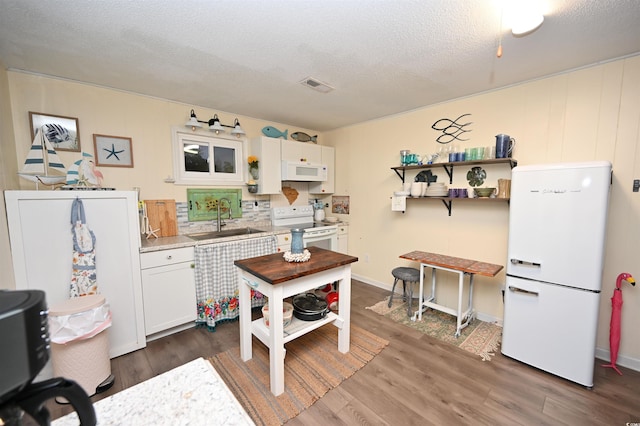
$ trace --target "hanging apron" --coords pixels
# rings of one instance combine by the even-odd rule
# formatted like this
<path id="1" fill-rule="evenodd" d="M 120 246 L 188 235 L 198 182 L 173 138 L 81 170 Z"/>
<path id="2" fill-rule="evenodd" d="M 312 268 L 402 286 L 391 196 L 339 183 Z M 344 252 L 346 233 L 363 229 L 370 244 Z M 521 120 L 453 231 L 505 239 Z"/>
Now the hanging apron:
<path id="1" fill-rule="evenodd" d="M 73 201 L 71 217 L 73 244 L 72 274 L 70 288 L 70 298 L 88 295 L 98 294 L 96 278 L 95 251 L 95 234 L 87 227 L 83 203 L 78 197 Z"/>

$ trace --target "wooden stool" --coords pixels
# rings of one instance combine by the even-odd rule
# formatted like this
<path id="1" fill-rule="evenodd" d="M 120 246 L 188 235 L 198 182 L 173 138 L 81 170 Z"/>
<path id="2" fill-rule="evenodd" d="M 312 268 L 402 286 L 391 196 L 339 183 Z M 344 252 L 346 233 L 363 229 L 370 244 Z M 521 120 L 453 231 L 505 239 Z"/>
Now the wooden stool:
<path id="1" fill-rule="evenodd" d="M 408 267 L 397 267 L 392 270 L 392 274 L 394 277 L 394 281 L 390 296 L 389 298 L 388 307 L 391 307 L 396 285 L 399 279 L 403 281 L 403 301 L 407 301 L 408 307 L 407 312 L 410 317 L 412 314 L 412 309 L 413 287 L 412 283 L 420 283 L 420 273 L 419 269 Z M 409 282 L 408 295 L 407 292 L 407 282 Z"/>

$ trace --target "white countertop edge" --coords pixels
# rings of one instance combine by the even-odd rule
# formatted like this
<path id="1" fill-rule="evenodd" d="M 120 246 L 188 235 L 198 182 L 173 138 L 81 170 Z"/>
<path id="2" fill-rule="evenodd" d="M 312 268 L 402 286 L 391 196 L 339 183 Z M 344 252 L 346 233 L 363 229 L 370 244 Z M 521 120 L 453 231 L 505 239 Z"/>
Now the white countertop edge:
<path id="1" fill-rule="evenodd" d="M 185 235 L 181 235 L 170 237 L 151 238 L 147 239 L 143 236 L 141 241 L 140 253 L 152 252 L 156 251 L 189 247 L 193 247 L 197 245 L 221 243 L 225 242 L 256 238 L 290 233 L 290 229 L 282 227 L 270 227 L 266 229 L 263 227 L 254 227 L 265 231 L 260 233 L 209 239 L 210 240 L 195 240 L 190 238 Z"/>

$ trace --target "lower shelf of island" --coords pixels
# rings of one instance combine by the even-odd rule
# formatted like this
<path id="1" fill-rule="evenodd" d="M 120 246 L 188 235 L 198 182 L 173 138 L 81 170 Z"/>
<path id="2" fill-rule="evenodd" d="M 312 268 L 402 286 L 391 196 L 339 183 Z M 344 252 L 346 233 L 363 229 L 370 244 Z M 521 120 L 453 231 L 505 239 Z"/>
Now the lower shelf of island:
<path id="1" fill-rule="evenodd" d="M 295 317 L 292 318 L 292 322 L 284 329 L 284 343 L 289 342 L 301 336 L 322 326 L 333 322 L 340 318 L 338 314 L 330 312 L 324 318 L 314 321 L 302 321 Z M 260 318 L 253 321 L 251 329 L 253 334 L 264 344 L 269 348 L 269 330 L 265 324 L 263 318 Z"/>

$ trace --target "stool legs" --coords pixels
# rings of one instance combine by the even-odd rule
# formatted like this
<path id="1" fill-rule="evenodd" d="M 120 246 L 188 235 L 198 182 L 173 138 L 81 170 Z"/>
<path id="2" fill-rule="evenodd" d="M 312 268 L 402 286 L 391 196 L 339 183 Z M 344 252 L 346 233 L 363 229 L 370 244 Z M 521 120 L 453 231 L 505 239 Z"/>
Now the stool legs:
<path id="1" fill-rule="evenodd" d="M 395 278 L 394 281 L 388 303 L 388 307 L 390 307 L 392 306 L 393 298 L 395 290 L 396 285 L 398 280 L 398 278 Z"/>
<path id="2" fill-rule="evenodd" d="M 407 291 L 407 282 L 404 280 L 402 280 L 403 286 L 403 301 L 407 302 L 408 306 L 407 311 L 409 318 L 412 314 L 412 310 L 413 288 L 413 282 L 409 282 Z M 395 288 L 399 279 L 395 277 L 388 303 L 388 307 L 392 307 L 393 299 L 395 292 Z"/>

